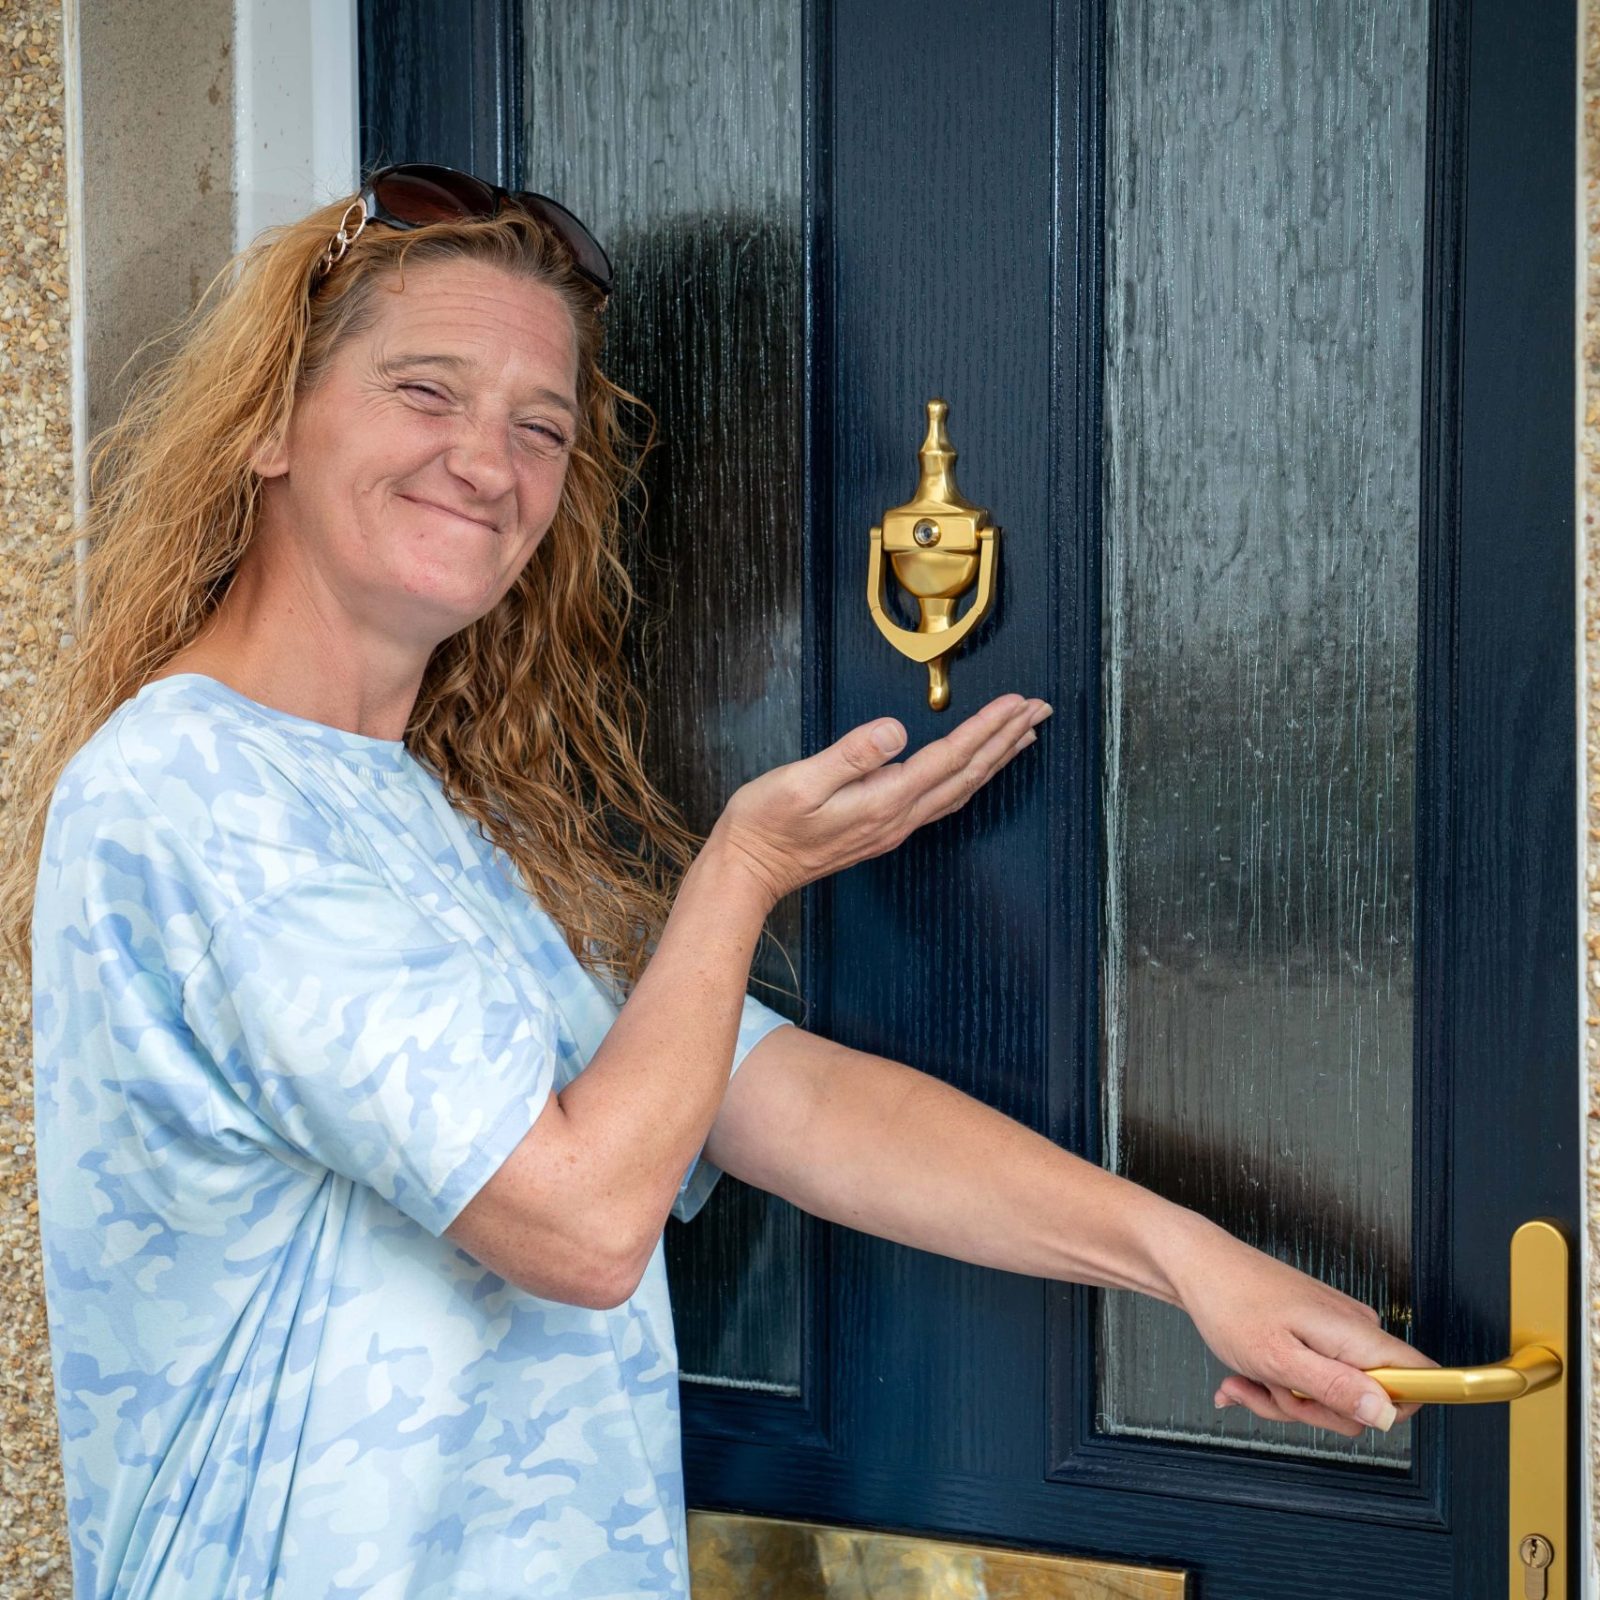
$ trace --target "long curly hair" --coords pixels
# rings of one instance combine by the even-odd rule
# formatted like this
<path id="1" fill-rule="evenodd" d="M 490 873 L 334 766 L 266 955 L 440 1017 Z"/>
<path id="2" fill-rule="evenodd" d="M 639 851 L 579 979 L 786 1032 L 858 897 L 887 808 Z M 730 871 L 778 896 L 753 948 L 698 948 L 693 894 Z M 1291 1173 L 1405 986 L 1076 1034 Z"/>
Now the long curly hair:
<path id="1" fill-rule="evenodd" d="M 75 643 L 47 665 L 31 698 L 35 726 L 11 753 L 6 836 L 0 856 L 0 942 L 31 978 L 31 920 L 46 814 L 64 765 L 100 725 L 200 631 L 219 605 L 258 527 L 261 483 L 249 461 L 259 443 L 284 437 L 295 398 L 316 386 L 342 342 L 372 326 L 380 290 L 401 282 L 407 262 L 482 261 L 553 289 L 571 311 L 577 342 L 579 423 L 555 520 L 516 580 L 493 610 L 439 643 L 428 662 L 403 741 L 437 775 L 450 801 L 503 850 L 587 970 L 626 994 L 643 969 L 683 872 L 701 842 L 651 783 L 640 761 L 644 705 L 627 669 L 623 638 L 635 597 L 621 543 L 644 509 L 637 469 L 655 433 L 650 411 L 599 371 L 604 308 L 553 235 L 530 216 L 507 207 L 497 218 L 438 222 L 409 231 L 369 224 L 325 277 L 317 263 L 350 203 L 344 199 L 263 234 L 225 266 L 173 334 L 177 347 L 143 374 L 115 422 L 94 443 L 88 518 L 37 556 L 36 580 L 57 582 L 78 537 L 88 544 Z"/>

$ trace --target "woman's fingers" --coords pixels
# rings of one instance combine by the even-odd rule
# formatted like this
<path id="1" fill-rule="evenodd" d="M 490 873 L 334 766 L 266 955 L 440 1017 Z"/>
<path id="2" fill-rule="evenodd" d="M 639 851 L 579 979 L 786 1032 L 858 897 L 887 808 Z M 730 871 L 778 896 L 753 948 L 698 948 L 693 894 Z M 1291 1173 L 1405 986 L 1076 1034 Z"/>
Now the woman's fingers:
<path id="1" fill-rule="evenodd" d="M 1328 1428 L 1349 1437 L 1359 1436 L 1365 1426 L 1314 1402 L 1302 1400 L 1291 1391 L 1268 1387 L 1234 1373 L 1219 1388 L 1214 1400 L 1219 1410 L 1238 1405 L 1267 1420 L 1299 1422 Z M 1407 1421 L 1420 1409 L 1419 1405 L 1410 1403 L 1396 1407 L 1395 1423 Z"/>
<path id="2" fill-rule="evenodd" d="M 1330 1358 L 1304 1347 L 1289 1377 L 1290 1387 L 1312 1398 L 1311 1402 L 1294 1401 L 1295 1405 L 1319 1402 L 1329 1409 L 1362 1425 L 1388 1430 L 1398 1418 L 1398 1409 L 1381 1386 L 1361 1369 L 1346 1362 Z M 1370 1359 L 1370 1365 L 1433 1365 L 1427 1358 L 1394 1340 L 1399 1349 Z M 1368 1364 L 1367 1356 L 1357 1358 Z"/>
<path id="3" fill-rule="evenodd" d="M 818 785 L 817 804 L 823 804 L 836 793 L 887 765 L 905 747 L 905 727 L 895 718 L 882 718 L 856 727 L 808 761 L 799 764 Z M 1028 702 L 1019 694 L 1000 696 L 958 725 L 949 734 L 923 747 L 894 770 L 898 784 L 919 783 L 941 769 L 959 770 L 997 727 L 1006 726 Z"/>
<path id="4" fill-rule="evenodd" d="M 1366 1369 L 1387 1366 L 1435 1366 L 1428 1356 L 1384 1331 L 1374 1310 L 1211 1226 L 1194 1223 L 1176 1280 L 1181 1301 L 1214 1354 L 1232 1371 L 1216 1391 L 1217 1404 L 1239 1403 L 1261 1417 L 1329 1428 L 1351 1437 L 1367 1426 L 1386 1429 L 1414 1413 L 1415 1406 L 1397 1407 Z"/>
<path id="5" fill-rule="evenodd" d="M 922 746 L 895 770 L 903 804 L 914 805 L 932 789 L 960 775 L 970 767 L 996 739 L 1008 736 L 1013 743 L 1018 735 L 1030 702 L 1019 694 L 1007 694 L 992 701 L 943 736 Z"/>
<path id="6" fill-rule="evenodd" d="M 914 826 L 921 826 L 950 814 L 962 807 L 1028 744 L 1035 740 L 1030 718 L 1035 714 L 1029 706 L 983 745 L 963 768 L 951 774 L 925 793 L 914 816 Z M 1050 715 L 1047 708 L 1039 717 Z"/>
<path id="7" fill-rule="evenodd" d="M 1428 1367 L 1436 1364 L 1420 1352 L 1371 1326 L 1360 1330 L 1365 1347 L 1358 1353 L 1349 1350 L 1347 1330 L 1338 1339 L 1341 1356 L 1328 1356 L 1297 1339 L 1290 1353 L 1273 1364 L 1278 1370 L 1258 1381 L 1235 1374 L 1224 1380 L 1216 1396 L 1219 1405 L 1231 1400 L 1262 1416 L 1323 1427 L 1352 1438 L 1368 1426 L 1385 1431 L 1416 1413 L 1416 1404 L 1398 1406 L 1363 1367 L 1380 1365 Z"/>
<path id="8" fill-rule="evenodd" d="M 1417 1405 L 1397 1406 L 1383 1389 L 1364 1369 L 1382 1366 L 1424 1368 L 1437 1367 L 1437 1363 L 1423 1352 L 1382 1330 L 1375 1313 L 1361 1305 L 1362 1321 L 1353 1327 L 1325 1315 L 1310 1315 L 1294 1324 L 1297 1340 L 1293 1368 L 1283 1375 L 1293 1389 L 1367 1426 L 1387 1427 L 1416 1413 Z"/>
<path id="9" fill-rule="evenodd" d="M 824 788 L 824 797 L 882 767 L 902 750 L 906 741 L 905 729 L 896 719 L 884 718 L 855 728 L 813 758 L 814 768 Z"/>
<path id="10" fill-rule="evenodd" d="M 1002 718 L 992 722 L 981 712 L 953 734 L 917 752 L 897 770 L 906 791 L 913 829 L 959 809 L 1028 743 L 1034 742 L 1033 728 L 1051 714 L 1051 708 L 1041 700 L 1018 700 Z"/>
<path id="11" fill-rule="evenodd" d="M 881 809 L 885 816 L 914 829 L 960 807 L 1002 767 L 1033 740 L 1032 728 L 1052 713 L 1047 703 L 1013 694 L 996 698 L 942 737 L 922 747 L 902 763 L 891 765 L 889 754 L 871 741 L 881 732 L 904 743 L 904 728 L 892 718 L 862 725 L 814 758 L 823 788 L 817 802 L 821 806 L 859 782 L 856 798 Z"/>
<path id="12" fill-rule="evenodd" d="M 1347 1417 L 1313 1401 L 1299 1399 L 1286 1388 L 1264 1385 L 1234 1374 L 1219 1388 L 1217 1400 L 1219 1407 L 1237 1404 L 1266 1420 L 1295 1423 L 1325 1429 L 1347 1437 L 1358 1437 L 1363 1431 L 1363 1426 Z"/>

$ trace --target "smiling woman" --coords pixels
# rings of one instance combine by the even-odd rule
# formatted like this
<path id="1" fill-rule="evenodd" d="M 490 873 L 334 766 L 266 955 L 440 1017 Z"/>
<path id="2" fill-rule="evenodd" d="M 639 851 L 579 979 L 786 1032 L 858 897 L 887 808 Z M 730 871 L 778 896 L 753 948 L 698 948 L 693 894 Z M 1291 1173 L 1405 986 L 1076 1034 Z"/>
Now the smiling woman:
<path id="1" fill-rule="evenodd" d="M 222 273 L 97 449 L 88 536 L 88 607 L 78 647 L 40 688 L 40 731 L 13 820 L 28 867 L 0 887 L 0 921 L 14 945 L 25 941 L 45 806 L 67 757 L 145 682 L 189 670 L 211 675 L 248 697 L 359 733 L 404 739 L 521 870 L 589 967 L 623 981 L 641 971 L 646 931 L 666 915 L 666 887 L 693 855 L 693 841 L 644 778 L 635 749 L 642 708 L 620 665 L 632 590 L 621 558 L 622 516 L 636 474 L 623 411 L 648 413 L 599 371 L 603 299 L 556 235 L 519 209 L 403 230 L 368 224 L 331 272 L 318 261 L 349 207 L 337 203 L 265 235 Z M 461 515 L 493 525 L 500 537 L 470 559 L 460 540 L 440 541 Z"/>
<path id="2" fill-rule="evenodd" d="M 33 976 L 40 1231 L 77 1589 L 126 1597 L 250 1593 L 291 1600 L 386 1593 L 431 1600 L 464 1593 L 685 1594 L 688 1573 L 673 1331 L 661 1237 L 667 1216 L 691 1217 L 724 1168 L 823 1217 L 990 1267 L 1134 1289 L 1183 1306 L 1234 1373 L 1218 1400 L 1351 1433 L 1397 1412 L 1359 1365 L 1425 1360 L 1378 1330 L 1373 1313 L 913 1069 L 808 1035 L 744 993 L 756 941 L 777 902 L 953 813 L 1034 741 L 1050 707 L 1007 693 L 901 763 L 905 729 L 885 717 L 739 788 L 701 842 L 647 782 L 638 759 L 639 702 L 619 658 L 631 594 L 619 547 L 635 457 L 618 420 L 625 397 L 597 366 L 607 284 L 576 220 L 494 192 L 496 211 L 395 227 L 365 211 L 364 195 L 262 237 L 141 390 L 100 449 L 80 643 L 41 687 L 39 737 L 19 764 L 1 930 Z"/>

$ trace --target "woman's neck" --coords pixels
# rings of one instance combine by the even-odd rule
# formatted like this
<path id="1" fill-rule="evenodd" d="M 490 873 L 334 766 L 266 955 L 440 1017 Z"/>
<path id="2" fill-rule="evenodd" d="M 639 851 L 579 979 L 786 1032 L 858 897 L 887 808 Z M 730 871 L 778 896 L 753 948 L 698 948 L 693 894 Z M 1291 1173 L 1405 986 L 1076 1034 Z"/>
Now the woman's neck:
<path id="1" fill-rule="evenodd" d="M 361 735 L 385 739 L 403 739 L 420 685 L 420 674 L 386 694 L 378 692 L 368 678 L 345 663 L 330 664 L 326 652 L 308 648 L 285 653 L 275 649 L 259 633 L 238 638 L 219 612 L 196 638 L 178 650 L 147 681 L 191 671 L 209 676 L 259 704 Z"/>

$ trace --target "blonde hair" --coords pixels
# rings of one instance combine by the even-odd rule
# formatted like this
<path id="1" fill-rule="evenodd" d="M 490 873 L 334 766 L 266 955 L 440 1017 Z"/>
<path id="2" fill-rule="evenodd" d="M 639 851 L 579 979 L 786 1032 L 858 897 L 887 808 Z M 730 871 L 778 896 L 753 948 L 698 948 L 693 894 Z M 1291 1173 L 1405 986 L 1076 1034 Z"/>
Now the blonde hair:
<path id="1" fill-rule="evenodd" d="M 146 373 L 94 448 L 87 522 L 37 558 L 37 579 L 69 567 L 73 540 L 87 537 L 86 602 L 74 645 L 48 664 L 33 696 L 37 733 L 13 751 L 6 839 L 0 861 L 0 941 L 31 976 L 31 920 L 46 813 L 64 765 L 103 722 L 202 629 L 219 604 L 257 528 L 261 486 L 249 460 L 259 443 L 284 438 L 295 397 L 316 385 L 340 345 L 373 324 L 378 289 L 403 278 L 406 262 L 482 261 L 553 289 L 571 311 L 577 341 L 579 423 L 555 520 L 519 576 L 493 610 L 440 643 L 429 660 L 403 740 L 437 775 L 449 799 L 504 851 L 586 968 L 624 992 L 637 980 L 698 840 L 646 776 L 639 754 L 644 709 L 621 652 L 634 591 L 621 555 L 623 523 L 642 509 L 637 468 L 654 435 L 648 409 L 600 373 L 601 303 L 551 233 L 521 211 L 403 230 L 370 224 L 325 277 L 316 267 L 349 202 L 342 200 L 264 234 L 220 272 L 176 331 L 177 348 Z M 621 419 L 630 406 L 650 423 L 642 440 L 630 439 Z"/>

